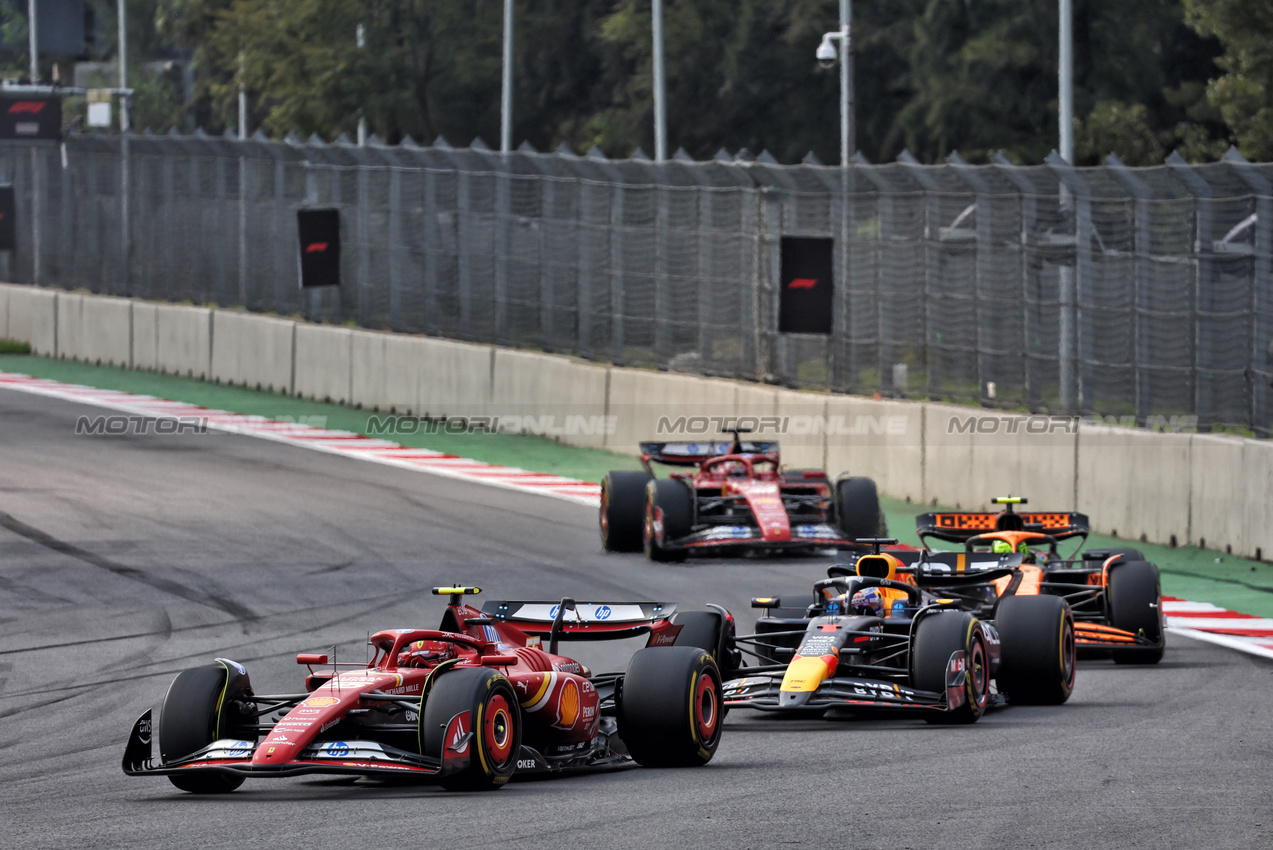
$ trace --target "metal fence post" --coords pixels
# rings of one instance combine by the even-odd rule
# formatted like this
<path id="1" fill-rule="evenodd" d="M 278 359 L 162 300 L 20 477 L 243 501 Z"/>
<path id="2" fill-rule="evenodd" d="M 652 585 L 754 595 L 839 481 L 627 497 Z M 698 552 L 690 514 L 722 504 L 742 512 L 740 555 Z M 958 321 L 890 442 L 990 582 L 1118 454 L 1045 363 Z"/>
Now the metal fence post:
<path id="1" fill-rule="evenodd" d="M 472 259 L 470 255 L 470 245 L 468 220 L 472 214 L 470 192 L 470 178 L 467 172 L 461 171 L 457 176 L 456 210 L 455 216 L 457 254 L 457 280 L 460 315 L 460 337 L 465 340 L 472 340 Z"/>
<path id="2" fill-rule="evenodd" d="M 1195 279 L 1194 327 L 1195 331 L 1195 413 L 1198 417 L 1197 429 L 1201 433 L 1210 431 L 1214 422 L 1214 405 L 1208 371 L 1213 368 L 1213 342 L 1209 325 L 1204 319 L 1205 315 L 1212 312 L 1213 262 L 1210 257 L 1213 252 L 1213 193 L 1209 184 L 1194 171 L 1176 151 L 1166 159 L 1167 164 L 1194 197 L 1195 215 L 1195 238 L 1193 248 Z"/>
<path id="3" fill-rule="evenodd" d="M 395 330 L 402 330 L 405 326 L 403 313 L 401 255 L 403 248 L 401 236 L 401 220 L 403 212 L 402 202 L 401 171 L 398 167 L 389 167 L 388 219 L 388 242 L 390 327 Z"/>
<path id="4" fill-rule="evenodd" d="M 510 161 L 508 155 L 500 156 L 496 174 L 495 197 L 495 214 L 494 301 L 494 327 L 496 344 L 508 345 L 510 341 L 508 315 L 510 244 L 511 210 Z"/>
<path id="5" fill-rule="evenodd" d="M 610 284 L 609 300 L 611 331 L 611 360 L 616 365 L 622 365 L 625 361 L 625 318 L 623 285 L 624 281 L 623 241 L 622 236 L 627 230 L 624 220 L 624 185 L 616 182 L 612 188 L 612 199 L 610 211 Z"/>
<path id="6" fill-rule="evenodd" d="M 1254 169 L 1235 147 L 1225 154 L 1225 159 L 1255 195 L 1256 219 L 1254 225 L 1254 265 L 1251 298 L 1252 347 L 1248 381 L 1251 388 L 1251 425 L 1257 437 L 1266 438 L 1270 437 L 1270 381 L 1273 377 L 1273 184 Z"/>
<path id="7" fill-rule="evenodd" d="M 1088 362 L 1082 355 L 1083 344 L 1080 324 L 1081 312 L 1079 292 L 1090 282 L 1092 225 L 1091 214 L 1091 192 L 1085 180 L 1079 176 L 1068 162 L 1054 152 L 1045 160 L 1061 180 L 1062 186 L 1061 204 L 1069 204 L 1074 213 L 1076 238 L 1074 264 L 1060 267 L 1060 318 L 1059 363 L 1061 408 L 1065 413 L 1085 413 L 1091 411 L 1090 386 L 1083 379 L 1083 371 Z"/>
<path id="8" fill-rule="evenodd" d="M 1113 177 L 1135 198 L 1134 272 L 1133 303 L 1131 315 L 1132 364 L 1137 424 L 1144 426 L 1152 411 L 1151 386 L 1144 368 L 1147 364 L 1146 347 L 1146 331 L 1141 319 L 1148 313 L 1147 296 L 1152 283 L 1152 270 L 1150 261 L 1152 212 L 1151 207 L 1152 192 L 1146 183 L 1133 173 L 1116 155 L 1111 153 L 1107 156 L 1105 163 Z"/>

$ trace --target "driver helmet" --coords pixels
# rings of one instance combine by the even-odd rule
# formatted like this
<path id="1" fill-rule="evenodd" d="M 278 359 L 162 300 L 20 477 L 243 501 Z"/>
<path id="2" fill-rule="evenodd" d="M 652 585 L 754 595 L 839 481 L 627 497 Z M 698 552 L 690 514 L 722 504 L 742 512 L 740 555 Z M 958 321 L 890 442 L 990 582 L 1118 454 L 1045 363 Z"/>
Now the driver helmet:
<path id="1" fill-rule="evenodd" d="M 1005 540 L 999 539 L 992 540 L 991 550 L 993 554 L 1001 555 L 1006 554 L 1012 554 L 1013 550 L 1012 544 Z"/>
<path id="2" fill-rule="evenodd" d="M 432 641 L 419 640 L 408 644 L 398 655 L 397 663 L 398 667 L 425 667 L 456 656 L 455 649 L 451 644 Z"/>
<path id="3" fill-rule="evenodd" d="M 857 591 L 853 594 L 850 604 L 850 612 L 857 614 L 862 614 L 880 617 L 884 617 L 887 606 L 887 600 L 879 587 L 869 587 Z"/>

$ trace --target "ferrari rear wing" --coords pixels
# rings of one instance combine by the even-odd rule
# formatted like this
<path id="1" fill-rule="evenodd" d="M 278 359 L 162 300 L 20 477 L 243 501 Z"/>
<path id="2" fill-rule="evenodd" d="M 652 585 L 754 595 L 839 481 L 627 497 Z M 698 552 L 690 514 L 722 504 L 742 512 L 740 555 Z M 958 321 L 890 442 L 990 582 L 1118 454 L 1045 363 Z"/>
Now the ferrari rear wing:
<path id="1" fill-rule="evenodd" d="M 668 621 L 676 610 L 676 604 L 652 602 L 576 602 L 567 599 L 556 601 L 520 601 L 498 600 L 485 602 L 481 610 L 484 615 L 496 621 L 508 623 L 530 636 L 552 638 L 557 623 L 555 638 L 565 640 L 599 640 L 627 638 L 647 633 L 657 624 Z"/>
<path id="2" fill-rule="evenodd" d="M 711 458 L 730 454 L 735 445 L 731 441 L 679 442 L 641 442 L 639 446 L 643 459 L 667 465 L 680 466 L 696 466 Z M 741 441 L 737 453 L 748 454 L 766 454 L 780 452 L 779 444 L 775 441 Z"/>
<path id="3" fill-rule="evenodd" d="M 919 535 L 952 542 L 963 542 L 977 535 L 998 531 L 1025 531 L 1043 533 L 1058 539 L 1070 536 L 1090 533 L 1089 518 L 1084 514 L 1072 512 L 999 513 L 979 512 L 933 512 L 916 516 L 916 528 Z M 1009 523 L 1001 522 L 1008 517 L 1012 517 L 1011 527 L 1006 527 Z"/>

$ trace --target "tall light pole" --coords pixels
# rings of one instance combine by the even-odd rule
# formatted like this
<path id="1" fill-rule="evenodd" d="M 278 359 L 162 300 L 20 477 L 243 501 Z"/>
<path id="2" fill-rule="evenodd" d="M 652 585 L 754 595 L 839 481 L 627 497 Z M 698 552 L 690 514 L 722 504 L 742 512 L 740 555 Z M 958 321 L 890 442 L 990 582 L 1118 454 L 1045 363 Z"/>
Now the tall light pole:
<path id="1" fill-rule="evenodd" d="M 29 0 L 28 7 L 29 40 L 30 52 L 30 77 L 33 84 L 38 83 L 39 77 L 37 22 L 37 0 Z"/>
<path id="2" fill-rule="evenodd" d="M 126 0 L 118 0 L 118 26 L 119 84 L 121 89 L 128 89 L 127 66 L 127 19 Z M 128 94 L 121 96 L 120 121 L 121 132 L 126 132 L 130 129 L 129 102 Z"/>
<path id="3" fill-rule="evenodd" d="M 851 29 L 851 0 L 840 0 L 840 30 L 833 32 L 825 33 L 816 52 L 816 57 L 820 65 L 829 68 L 837 62 L 837 51 L 833 43 L 839 41 L 842 53 L 840 60 L 840 88 L 841 150 L 840 165 L 848 166 L 854 145 L 852 54 Z"/>
<path id="4" fill-rule="evenodd" d="M 506 154 L 512 151 L 512 121 L 513 103 L 512 86 L 514 7 L 514 0 L 504 0 L 503 65 L 501 100 L 501 128 L 500 151 Z"/>
<path id="5" fill-rule="evenodd" d="M 1072 0 L 1059 0 L 1060 29 L 1059 60 L 1059 133 L 1060 154 L 1069 164 L 1074 165 L 1073 136 L 1073 65 Z"/>
<path id="6" fill-rule="evenodd" d="M 666 161 L 667 155 L 666 100 L 664 66 L 663 9 L 662 0 L 652 0 L 653 69 L 655 157 L 655 161 Z"/>

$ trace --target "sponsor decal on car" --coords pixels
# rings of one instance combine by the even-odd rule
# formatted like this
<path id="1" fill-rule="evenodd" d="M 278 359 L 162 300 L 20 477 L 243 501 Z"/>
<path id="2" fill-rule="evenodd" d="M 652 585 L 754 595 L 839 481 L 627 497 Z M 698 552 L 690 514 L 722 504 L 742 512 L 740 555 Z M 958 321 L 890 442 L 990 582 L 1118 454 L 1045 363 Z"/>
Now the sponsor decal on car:
<path id="1" fill-rule="evenodd" d="M 314 697 L 305 701 L 302 705 L 316 707 L 329 707 L 337 704 L 341 701 L 337 698 L 329 697 Z"/>

